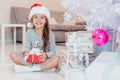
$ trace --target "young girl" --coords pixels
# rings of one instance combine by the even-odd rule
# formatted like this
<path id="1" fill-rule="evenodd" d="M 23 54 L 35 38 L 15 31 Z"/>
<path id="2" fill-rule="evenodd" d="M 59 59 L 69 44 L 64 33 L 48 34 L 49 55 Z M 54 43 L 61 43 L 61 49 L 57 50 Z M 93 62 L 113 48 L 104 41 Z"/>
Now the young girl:
<path id="1" fill-rule="evenodd" d="M 55 38 L 53 33 L 50 29 L 49 25 L 50 13 L 48 9 L 44 6 L 43 6 L 40 4 L 33 4 L 31 7 L 29 15 L 29 20 L 33 27 L 31 28 L 33 29 L 28 29 L 26 33 L 26 36 L 25 49 L 23 53 L 22 52 L 20 53 L 11 52 L 10 55 L 11 60 L 16 64 L 19 65 L 26 66 L 30 66 L 35 64 L 27 62 L 24 59 L 25 56 L 30 53 L 30 52 L 34 46 L 37 41 L 38 41 L 39 49 L 43 50 L 43 51 L 39 57 L 38 59 L 39 59 L 41 63 L 40 64 L 36 64 L 38 65 L 35 70 L 34 70 L 31 68 L 32 69 L 28 71 L 42 70 L 45 70 L 55 68 L 57 68 L 59 64 L 59 57 L 55 54 L 56 52 Z"/>

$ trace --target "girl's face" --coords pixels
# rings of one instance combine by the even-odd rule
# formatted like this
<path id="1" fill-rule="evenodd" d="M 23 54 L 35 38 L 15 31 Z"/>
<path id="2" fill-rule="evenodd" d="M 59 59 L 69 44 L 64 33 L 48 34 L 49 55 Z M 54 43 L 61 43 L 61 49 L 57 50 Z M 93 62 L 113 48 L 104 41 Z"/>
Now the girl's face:
<path id="1" fill-rule="evenodd" d="M 33 14 L 32 21 L 32 22 L 36 29 L 37 28 L 43 28 L 45 24 L 47 21 L 45 16 L 41 14 L 35 14 L 34 16 Z"/>

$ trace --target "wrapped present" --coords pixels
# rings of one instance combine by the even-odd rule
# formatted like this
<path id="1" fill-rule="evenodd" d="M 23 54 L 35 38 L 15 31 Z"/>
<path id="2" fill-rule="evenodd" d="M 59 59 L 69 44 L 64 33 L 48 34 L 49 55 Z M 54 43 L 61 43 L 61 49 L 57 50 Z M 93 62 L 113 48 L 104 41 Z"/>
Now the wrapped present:
<path id="1" fill-rule="evenodd" d="M 31 53 L 27 55 L 26 62 L 29 62 L 37 64 L 41 63 L 40 58 L 39 60 L 40 55 L 32 54 Z"/>
<path id="2" fill-rule="evenodd" d="M 39 41 L 38 39 L 35 43 L 35 44 L 31 51 L 25 56 L 24 60 L 27 62 L 29 62 L 37 64 L 41 63 L 40 59 L 41 53 L 44 51 L 40 50 L 39 45 Z"/>
<path id="3" fill-rule="evenodd" d="M 86 31 L 80 31 L 76 32 L 70 32 L 66 33 L 66 41 L 67 51 L 72 52 L 86 53 L 93 53 L 94 52 L 93 47 L 93 43 L 91 37 L 91 33 Z"/>
<path id="4" fill-rule="evenodd" d="M 74 67 L 82 63 L 86 65 L 84 66 L 88 66 L 89 64 L 89 57 L 88 53 L 93 53 L 94 52 L 93 47 L 93 43 L 91 37 L 91 32 L 83 31 L 79 31 L 75 32 L 67 32 L 66 35 L 66 40 L 67 54 L 67 61 L 66 61 L 68 65 L 69 63 L 74 66 L 71 67 Z M 74 60 L 73 58 L 74 56 Z M 71 59 L 72 57 L 72 61 Z M 84 58 L 84 62 L 83 60 Z"/>
<path id="5" fill-rule="evenodd" d="M 90 80 L 96 80 L 97 77 L 97 80 L 120 80 L 120 54 L 119 53 L 111 52 L 105 52 L 105 51 L 101 53 L 100 54 L 90 65 L 90 66 L 87 67 L 85 73 L 86 71 L 87 79 Z"/>
<path id="6" fill-rule="evenodd" d="M 73 79 L 80 80 L 86 80 L 86 76 L 83 70 L 85 69 L 85 67 L 89 65 L 89 57 L 88 53 L 92 53 L 94 52 L 93 49 L 93 43 L 91 37 L 91 32 L 83 31 L 79 31 L 77 32 L 67 32 L 66 35 L 66 42 L 67 52 L 65 61 L 66 59 L 66 64 L 64 68 L 65 70 L 64 69 L 65 76 L 65 80 L 75 80 Z M 66 66 L 66 70 L 65 68 Z"/>

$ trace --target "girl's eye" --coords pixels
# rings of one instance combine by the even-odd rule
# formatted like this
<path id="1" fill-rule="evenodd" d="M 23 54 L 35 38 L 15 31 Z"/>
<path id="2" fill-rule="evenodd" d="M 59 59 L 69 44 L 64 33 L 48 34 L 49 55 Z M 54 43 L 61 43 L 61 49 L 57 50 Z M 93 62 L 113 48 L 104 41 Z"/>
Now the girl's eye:
<path id="1" fill-rule="evenodd" d="M 34 18 L 37 18 L 37 16 L 34 16 Z"/>
<path id="2" fill-rule="evenodd" d="M 44 16 L 42 16 L 41 19 L 44 19 Z"/>

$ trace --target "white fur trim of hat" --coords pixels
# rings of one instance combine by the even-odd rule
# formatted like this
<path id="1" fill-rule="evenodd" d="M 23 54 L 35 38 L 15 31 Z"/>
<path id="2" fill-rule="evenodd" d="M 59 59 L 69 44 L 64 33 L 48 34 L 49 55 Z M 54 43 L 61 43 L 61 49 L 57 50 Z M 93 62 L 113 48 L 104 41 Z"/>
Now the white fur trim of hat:
<path id="1" fill-rule="evenodd" d="M 50 12 L 44 5 L 43 7 L 40 3 L 40 6 L 32 6 L 31 11 L 30 9 L 29 17 L 28 17 L 30 21 L 32 17 L 32 16 L 36 14 L 41 14 L 47 17 L 48 21 L 50 18 Z"/>

